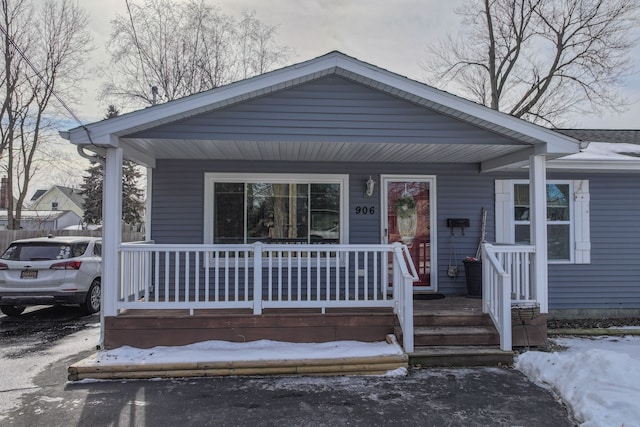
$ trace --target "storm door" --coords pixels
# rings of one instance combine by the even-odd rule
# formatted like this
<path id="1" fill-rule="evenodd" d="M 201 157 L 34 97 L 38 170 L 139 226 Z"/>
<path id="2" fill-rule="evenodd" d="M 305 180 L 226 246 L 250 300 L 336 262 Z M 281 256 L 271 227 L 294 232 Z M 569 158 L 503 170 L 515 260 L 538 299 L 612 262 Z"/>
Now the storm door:
<path id="1" fill-rule="evenodd" d="M 420 280 L 414 283 L 414 291 L 437 291 L 436 268 L 434 260 L 435 246 L 431 239 L 431 230 L 435 230 L 435 177 L 421 176 L 382 176 L 383 192 L 383 238 L 386 243 L 400 242 L 407 245 Z"/>

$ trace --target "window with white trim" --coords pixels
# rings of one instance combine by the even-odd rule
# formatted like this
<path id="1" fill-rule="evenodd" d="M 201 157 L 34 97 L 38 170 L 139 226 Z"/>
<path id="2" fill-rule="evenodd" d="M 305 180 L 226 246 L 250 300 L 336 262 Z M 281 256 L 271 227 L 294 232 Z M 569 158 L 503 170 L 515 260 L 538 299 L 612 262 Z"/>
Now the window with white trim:
<path id="1" fill-rule="evenodd" d="M 206 174 L 205 193 L 206 210 L 205 215 L 205 239 L 208 243 L 223 244 L 234 244 L 251 243 L 259 241 L 266 243 L 344 243 L 346 188 L 347 176 L 260 174 Z"/>
<path id="2" fill-rule="evenodd" d="M 550 263 L 590 263 L 589 200 L 588 180 L 548 180 L 547 185 L 547 232 L 548 258 Z M 501 243 L 530 244 L 530 213 L 529 185 L 528 180 L 496 180 L 496 242 Z"/>

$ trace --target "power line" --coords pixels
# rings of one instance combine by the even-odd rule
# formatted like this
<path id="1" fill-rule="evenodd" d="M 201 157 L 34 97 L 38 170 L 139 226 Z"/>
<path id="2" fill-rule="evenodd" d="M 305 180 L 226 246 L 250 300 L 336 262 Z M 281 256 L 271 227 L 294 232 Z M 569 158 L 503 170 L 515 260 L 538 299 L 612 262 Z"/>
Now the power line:
<path id="1" fill-rule="evenodd" d="M 47 83 L 46 81 L 40 72 L 29 59 L 25 53 L 15 42 L 11 36 L 8 32 L 4 27 L 0 25 L 0 32 L 2 32 L 9 42 L 28 65 L 34 72 L 36 76 L 40 79 L 40 81 L 46 85 Z M 51 93 L 60 104 L 73 118 L 81 127 L 86 129 L 84 124 L 76 115 L 71 109 L 58 95 L 52 87 Z"/>

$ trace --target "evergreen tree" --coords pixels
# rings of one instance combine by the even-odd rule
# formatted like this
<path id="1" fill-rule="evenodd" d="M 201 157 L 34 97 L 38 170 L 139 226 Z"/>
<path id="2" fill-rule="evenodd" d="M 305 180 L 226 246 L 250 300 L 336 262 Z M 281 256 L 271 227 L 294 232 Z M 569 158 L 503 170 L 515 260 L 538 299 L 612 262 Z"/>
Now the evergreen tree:
<path id="1" fill-rule="evenodd" d="M 122 221 L 127 224 L 137 224 L 141 222 L 142 218 L 141 214 L 143 206 L 142 197 L 143 193 L 141 189 L 137 187 L 137 183 L 141 175 L 141 173 L 134 162 L 126 160 L 123 162 L 122 177 Z M 95 162 L 85 171 L 89 174 L 85 176 L 80 188 L 85 197 L 83 205 L 84 213 L 84 223 L 95 225 L 102 223 L 102 204 L 103 182 L 103 165 Z M 113 105 L 109 105 L 105 119 L 112 118 L 118 116 L 119 110 Z"/>

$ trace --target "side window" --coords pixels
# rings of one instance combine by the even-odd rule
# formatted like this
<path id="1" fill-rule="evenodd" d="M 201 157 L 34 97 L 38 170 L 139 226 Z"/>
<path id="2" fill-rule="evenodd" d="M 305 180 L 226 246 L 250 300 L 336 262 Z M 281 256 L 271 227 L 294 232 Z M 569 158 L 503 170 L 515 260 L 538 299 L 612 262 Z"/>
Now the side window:
<path id="1" fill-rule="evenodd" d="M 101 242 L 96 242 L 94 246 L 93 253 L 94 256 L 101 256 Z"/>
<path id="2" fill-rule="evenodd" d="M 548 258 L 550 262 L 571 262 L 579 264 L 590 264 L 589 185 L 588 180 L 558 181 L 549 180 L 547 184 L 547 207 L 546 211 Z M 529 185 L 528 181 L 505 180 L 496 180 L 496 243 L 529 244 L 530 240 L 530 212 Z"/>

